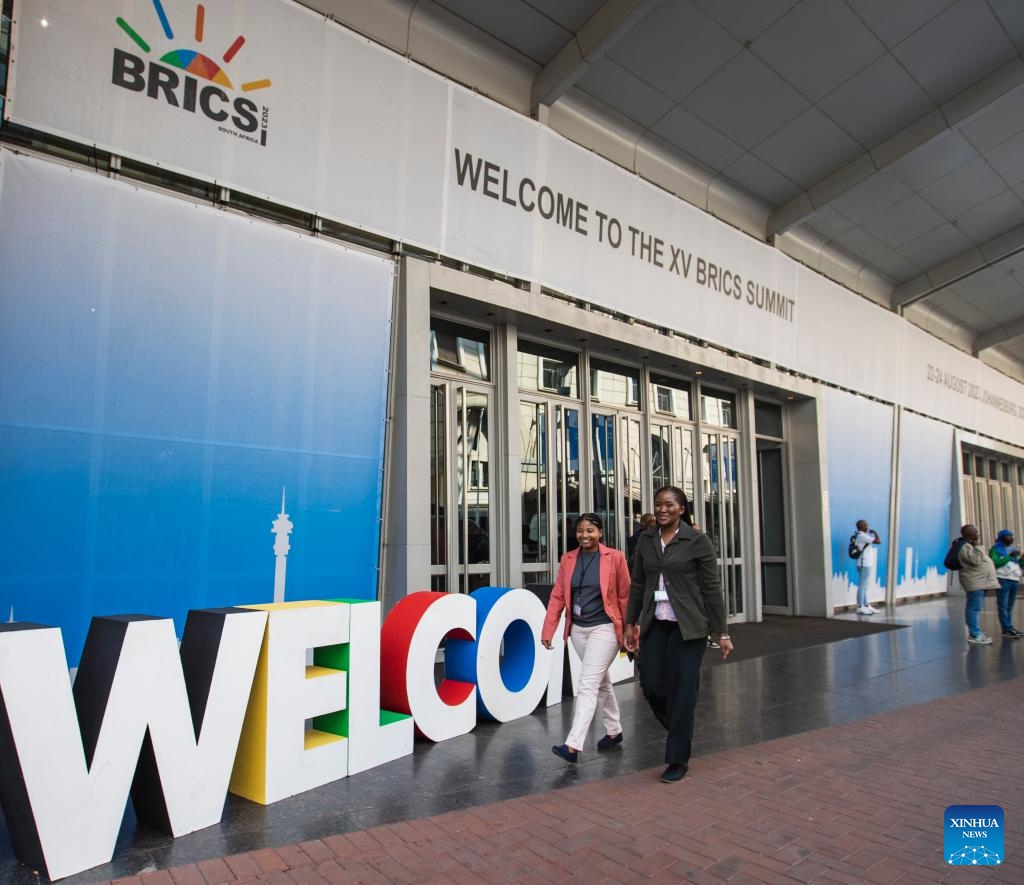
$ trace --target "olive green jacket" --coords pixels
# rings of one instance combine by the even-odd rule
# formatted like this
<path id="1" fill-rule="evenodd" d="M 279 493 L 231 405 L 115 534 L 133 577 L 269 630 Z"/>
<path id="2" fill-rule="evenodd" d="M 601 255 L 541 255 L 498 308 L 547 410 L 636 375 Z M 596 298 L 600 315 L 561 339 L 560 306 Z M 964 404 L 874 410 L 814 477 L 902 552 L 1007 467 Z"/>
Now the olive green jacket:
<path id="1" fill-rule="evenodd" d="M 689 640 L 725 633 L 727 629 L 726 606 L 714 547 L 707 535 L 682 523 L 678 532 L 662 554 L 658 526 L 643 532 L 638 539 L 631 581 L 626 623 L 639 626 L 642 637 L 653 623 L 655 607 L 654 596 L 660 574 L 664 573 L 667 592 L 683 638 Z"/>

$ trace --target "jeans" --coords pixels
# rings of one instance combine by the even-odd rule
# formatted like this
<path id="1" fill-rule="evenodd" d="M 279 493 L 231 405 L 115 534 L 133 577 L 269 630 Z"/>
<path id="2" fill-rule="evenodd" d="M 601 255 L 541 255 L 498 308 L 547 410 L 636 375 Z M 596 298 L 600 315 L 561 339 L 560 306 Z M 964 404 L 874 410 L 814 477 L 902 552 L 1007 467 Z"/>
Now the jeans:
<path id="1" fill-rule="evenodd" d="M 873 582 L 875 566 L 858 566 L 857 607 L 861 608 L 868 605 L 868 592 L 870 587 Z"/>
<path id="2" fill-rule="evenodd" d="M 984 606 L 985 590 L 965 590 L 966 599 L 965 618 L 968 631 L 971 636 L 976 636 L 982 633 L 980 626 L 980 615 Z"/>
<path id="3" fill-rule="evenodd" d="M 1001 629 L 1005 632 L 1013 630 L 1012 623 L 1013 611 L 1019 586 L 1019 582 L 1007 579 L 999 578 L 1000 587 L 997 593 L 997 607 Z"/>
<path id="4" fill-rule="evenodd" d="M 582 661 L 571 729 L 565 742 L 570 749 L 583 750 L 599 700 L 606 733 L 613 736 L 621 732 L 619 708 L 608 670 L 620 650 L 614 625 L 609 623 L 588 627 L 572 626 L 570 636 L 574 649 Z"/>

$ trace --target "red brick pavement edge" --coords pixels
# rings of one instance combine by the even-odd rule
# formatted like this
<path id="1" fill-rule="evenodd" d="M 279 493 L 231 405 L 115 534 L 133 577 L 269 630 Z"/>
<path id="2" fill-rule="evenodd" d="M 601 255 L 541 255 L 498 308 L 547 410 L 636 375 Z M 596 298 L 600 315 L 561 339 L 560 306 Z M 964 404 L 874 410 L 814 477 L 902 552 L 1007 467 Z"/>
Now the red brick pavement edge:
<path id="1" fill-rule="evenodd" d="M 120 879 L 115 885 L 217 885 L 221 883 L 268 883 L 272 885 L 318 885 L 348 883 L 546 883 L 580 878 L 589 884 L 646 880 L 659 883 L 843 883 L 1024 882 L 1024 798 L 1020 792 L 1024 735 L 1024 682 L 1022 678 L 852 723 L 695 758 L 684 782 L 668 786 L 657 781 L 658 769 L 422 819 Z M 999 867 L 952 868 L 943 863 L 943 811 L 952 804 L 998 804 L 1005 810 L 1005 862 Z"/>

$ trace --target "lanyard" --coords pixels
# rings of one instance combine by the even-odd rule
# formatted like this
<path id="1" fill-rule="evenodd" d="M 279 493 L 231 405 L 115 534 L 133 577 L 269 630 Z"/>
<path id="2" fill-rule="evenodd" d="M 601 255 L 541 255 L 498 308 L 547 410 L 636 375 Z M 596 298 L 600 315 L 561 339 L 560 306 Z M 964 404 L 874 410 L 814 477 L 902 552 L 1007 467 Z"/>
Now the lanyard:
<path id="1" fill-rule="evenodd" d="M 594 553 L 588 554 L 581 553 L 579 559 L 579 578 L 573 589 L 580 591 L 584 584 L 587 572 L 594 561 L 598 559 L 599 551 L 595 551 Z M 584 562 L 584 556 L 588 557 Z"/>

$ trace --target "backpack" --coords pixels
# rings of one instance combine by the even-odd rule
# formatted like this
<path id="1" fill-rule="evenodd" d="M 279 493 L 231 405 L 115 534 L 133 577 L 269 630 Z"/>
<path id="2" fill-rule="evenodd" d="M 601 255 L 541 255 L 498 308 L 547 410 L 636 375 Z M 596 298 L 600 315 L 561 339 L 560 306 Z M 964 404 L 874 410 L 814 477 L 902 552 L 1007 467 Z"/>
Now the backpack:
<path id="1" fill-rule="evenodd" d="M 856 544 L 857 534 L 851 535 L 848 547 L 848 554 L 851 559 L 859 559 L 862 554 L 863 549 Z"/>
<path id="2" fill-rule="evenodd" d="M 961 566 L 959 558 L 959 554 L 961 549 L 967 540 L 961 537 L 953 541 L 949 550 L 945 556 L 943 562 L 946 569 L 952 571 L 959 570 Z"/>

